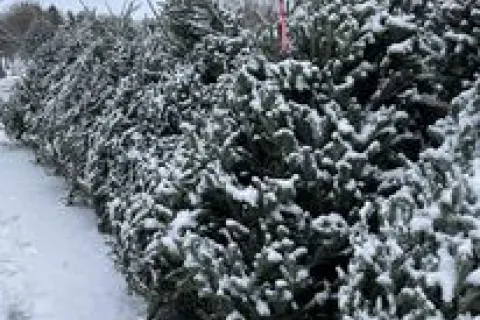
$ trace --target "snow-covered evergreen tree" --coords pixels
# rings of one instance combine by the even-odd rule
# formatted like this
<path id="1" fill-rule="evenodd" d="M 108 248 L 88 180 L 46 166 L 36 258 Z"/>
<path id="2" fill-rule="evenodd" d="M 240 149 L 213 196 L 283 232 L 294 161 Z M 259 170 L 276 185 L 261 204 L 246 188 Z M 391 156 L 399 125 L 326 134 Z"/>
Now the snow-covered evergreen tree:
<path id="1" fill-rule="evenodd" d="M 242 13 L 211 0 L 166 1 L 158 21 L 138 25 L 125 17 L 100 17 L 89 11 L 72 17 L 36 53 L 37 64 L 32 64 L 1 116 L 9 133 L 35 147 L 39 161 L 53 166 L 72 183 L 71 200 L 85 198 L 96 208 L 103 230 L 112 234 L 116 258 L 131 287 L 148 298 L 151 318 L 162 319 L 173 313 L 194 319 L 429 319 L 461 319 L 461 315 L 479 314 L 478 253 L 479 200 L 469 183 L 472 161 L 480 140 L 479 47 L 479 7 L 476 1 L 400 1 L 378 0 L 300 1 L 290 8 L 289 21 L 293 50 L 287 58 L 275 49 L 274 26 L 245 27 Z"/>

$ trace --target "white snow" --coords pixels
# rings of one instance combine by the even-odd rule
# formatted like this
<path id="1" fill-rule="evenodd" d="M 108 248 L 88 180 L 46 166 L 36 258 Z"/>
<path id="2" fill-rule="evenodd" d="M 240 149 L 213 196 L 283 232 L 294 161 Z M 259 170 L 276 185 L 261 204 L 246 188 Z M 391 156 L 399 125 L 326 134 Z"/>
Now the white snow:
<path id="1" fill-rule="evenodd" d="M 379 33 L 383 31 L 384 30 L 384 26 L 383 26 L 381 21 L 384 14 L 382 11 L 377 10 L 375 14 L 370 18 L 370 21 L 366 21 L 368 22 L 362 27 L 362 31 L 365 31 L 370 30 L 375 33 Z"/>
<path id="2" fill-rule="evenodd" d="M 414 16 L 412 15 L 404 15 L 394 16 L 390 15 L 387 20 L 387 24 L 394 27 L 411 31 L 415 31 L 418 27 L 411 21 L 414 21 Z"/>
<path id="3" fill-rule="evenodd" d="M 350 134 L 354 132 L 355 130 L 353 126 L 349 123 L 347 119 L 343 118 L 342 118 L 337 124 L 339 132 L 343 133 L 344 134 Z"/>
<path id="4" fill-rule="evenodd" d="M 240 223 L 232 219 L 226 219 L 225 224 L 228 227 L 240 232 L 244 234 L 249 234 L 249 232 L 250 232 L 248 228 Z"/>
<path id="5" fill-rule="evenodd" d="M 266 250 L 267 254 L 267 260 L 272 263 L 277 263 L 283 260 L 283 257 L 280 253 L 275 250 L 271 248 L 267 248 Z"/>
<path id="6" fill-rule="evenodd" d="M 480 287 L 480 269 L 476 269 L 476 270 L 472 272 L 467 276 L 466 281 L 467 284 L 477 287 Z"/>
<path id="7" fill-rule="evenodd" d="M 308 269 L 301 269 L 297 271 L 296 276 L 296 281 L 298 282 L 306 280 L 309 278 L 310 274 Z"/>
<path id="8" fill-rule="evenodd" d="M 410 39 L 405 40 L 405 41 L 393 44 L 388 47 L 387 52 L 392 55 L 396 55 L 407 54 L 413 51 L 413 41 Z"/>
<path id="9" fill-rule="evenodd" d="M 254 188 L 250 186 L 246 188 L 239 188 L 230 183 L 227 183 L 225 189 L 227 194 L 231 195 L 234 200 L 241 202 L 247 203 L 254 208 L 257 204 L 259 195 L 257 190 Z"/>
<path id="10" fill-rule="evenodd" d="M 259 300 L 256 301 L 256 307 L 257 311 L 260 316 L 270 316 L 270 311 L 269 307 L 267 303 L 259 299 Z"/>
<path id="11" fill-rule="evenodd" d="M 449 253 L 448 249 L 444 244 L 438 251 L 439 264 L 437 272 L 433 272 L 427 275 L 427 284 L 431 286 L 435 284 L 441 285 L 442 293 L 442 297 L 443 301 L 448 303 L 452 302 L 454 296 L 454 292 L 456 285 L 456 269 L 454 257 Z"/>
<path id="12" fill-rule="evenodd" d="M 476 159 L 475 158 L 474 165 L 474 171 L 475 173 L 471 180 L 473 184 L 474 189 L 479 196 L 480 198 L 480 153 Z"/>
<path id="13" fill-rule="evenodd" d="M 187 227 L 192 227 L 195 225 L 194 218 L 196 216 L 196 212 L 188 210 L 183 210 L 178 212 L 176 216 L 172 221 L 170 224 L 170 228 L 167 232 L 167 237 L 171 239 L 175 240 L 179 239 L 181 229 Z"/>
<path id="14" fill-rule="evenodd" d="M 427 231 L 433 231 L 433 224 L 434 220 L 440 216 L 440 209 L 436 203 L 421 211 L 414 216 L 412 218 L 410 222 L 410 227 L 412 232 Z"/>
<path id="15" fill-rule="evenodd" d="M 11 88 L 14 84 L 19 78 L 20 77 L 14 76 L 8 76 L 4 78 L 0 78 L 0 105 L 1 107 L 1 102 L 6 100 L 9 92 L 10 92 Z M 7 71 L 8 75 L 10 72 L 8 69 Z"/>
<path id="16" fill-rule="evenodd" d="M 236 311 L 234 311 L 227 316 L 226 320 L 243 320 L 245 319 L 239 312 L 235 310 Z"/>
<path id="17" fill-rule="evenodd" d="M 443 301 L 447 302 L 451 302 L 453 300 L 456 283 L 455 275 L 456 275 L 455 261 L 452 255 L 448 251 L 447 247 L 441 247 L 438 252 L 440 261 L 439 260 L 438 275 L 438 280 L 442 288 Z"/>
<path id="18" fill-rule="evenodd" d="M 35 320 L 125 320 L 140 319 L 145 309 L 140 299 L 128 294 L 124 279 L 115 269 L 104 238 L 99 234 L 95 216 L 92 210 L 76 207 L 66 207 L 62 198 L 66 192 L 66 186 L 62 179 L 48 175 L 45 170 L 35 165 L 32 153 L 8 140 L 0 127 L 0 320 L 24 319 Z M 14 79 L 0 79 L 0 98 L 5 98 L 7 90 Z"/>

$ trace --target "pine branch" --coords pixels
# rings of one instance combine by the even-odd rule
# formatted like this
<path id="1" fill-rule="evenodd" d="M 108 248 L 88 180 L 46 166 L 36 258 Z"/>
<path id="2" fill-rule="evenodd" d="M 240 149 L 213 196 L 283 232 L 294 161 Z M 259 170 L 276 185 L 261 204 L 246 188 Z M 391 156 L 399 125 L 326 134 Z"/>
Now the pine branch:
<path id="1" fill-rule="evenodd" d="M 146 0 L 149 7 L 152 13 L 158 21 L 159 19 L 160 21 L 160 15 L 155 8 L 155 7 L 152 2 L 151 0 Z"/>

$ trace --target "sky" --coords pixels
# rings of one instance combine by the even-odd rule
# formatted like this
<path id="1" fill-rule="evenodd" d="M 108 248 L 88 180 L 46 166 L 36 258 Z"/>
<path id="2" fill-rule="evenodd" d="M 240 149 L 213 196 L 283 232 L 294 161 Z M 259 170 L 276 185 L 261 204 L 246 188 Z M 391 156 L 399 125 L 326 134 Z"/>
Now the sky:
<path id="1" fill-rule="evenodd" d="M 107 13 L 108 11 L 105 5 L 106 1 L 115 13 L 120 13 L 122 9 L 123 4 L 124 0 L 82 0 L 86 5 L 92 8 L 96 8 L 98 12 Z M 52 4 L 56 5 L 59 8 L 65 10 L 80 11 L 83 7 L 79 0 L 34 0 L 34 2 L 38 2 L 42 5 L 47 7 Z M 137 0 L 136 2 L 141 6 L 139 10 L 135 13 L 135 18 L 142 18 L 146 15 L 151 15 L 151 13 L 146 0 Z M 5 10 L 10 5 L 17 2 L 21 2 L 21 0 L 0 0 L 0 11 Z M 153 4 L 157 2 L 156 0 L 152 0 Z"/>

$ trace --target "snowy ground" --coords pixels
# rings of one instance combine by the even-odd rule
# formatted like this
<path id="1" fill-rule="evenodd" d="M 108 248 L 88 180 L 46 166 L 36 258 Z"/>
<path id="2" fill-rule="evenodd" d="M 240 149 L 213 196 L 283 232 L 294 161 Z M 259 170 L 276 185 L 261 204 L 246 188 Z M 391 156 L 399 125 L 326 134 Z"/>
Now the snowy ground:
<path id="1" fill-rule="evenodd" d="M 93 212 L 87 209 L 65 206 L 63 199 L 66 188 L 61 179 L 49 175 L 41 168 L 35 165 L 32 153 L 7 139 L 0 127 L 0 320 L 131 320 L 138 319 L 144 308 L 140 300 L 128 295 L 123 277 L 116 271 L 108 254 L 108 248 L 103 237 L 98 233 Z M 6 95 L 13 79 L 0 79 L 0 99 Z"/>

